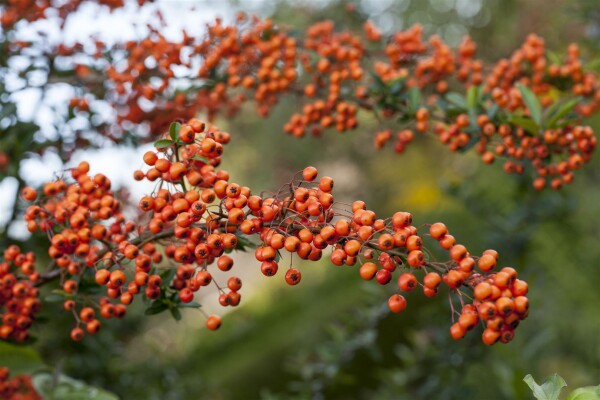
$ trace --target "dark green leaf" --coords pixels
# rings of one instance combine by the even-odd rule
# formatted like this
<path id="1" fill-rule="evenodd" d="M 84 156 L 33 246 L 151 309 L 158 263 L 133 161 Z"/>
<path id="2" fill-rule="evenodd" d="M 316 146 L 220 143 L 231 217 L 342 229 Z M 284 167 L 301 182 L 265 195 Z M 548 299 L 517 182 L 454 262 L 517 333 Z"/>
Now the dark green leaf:
<path id="1" fill-rule="evenodd" d="M 180 310 L 176 307 L 170 307 L 169 310 L 172 316 L 176 321 L 180 321 L 182 317 Z"/>
<path id="2" fill-rule="evenodd" d="M 522 128 L 531 133 L 535 135 L 539 135 L 539 126 L 531 119 L 526 117 L 512 116 L 509 118 L 509 122 Z"/>
<path id="3" fill-rule="evenodd" d="M 164 283 L 167 284 L 172 281 L 176 274 L 176 268 L 168 268 L 161 272 L 159 275 Z"/>
<path id="4" fill-rule="evenodd" d="M 157 149 L 166 148 L 172 146 L 174 143 L 174 141 L 167 139 L 162 139 L 160 140 L 159 140 L 154 143 L 154 147 L 159 148 Z"/>
<path id="5" fill-rule="evenodd" d="M 14 345 L 4 342 L 0 342 L 0 366 L 5 366 L 9 368 L 12 374 L 24 374 L 22 373 L 30 374 L 45 368 L 40 356 L 33 348 L 20 345 L 21 346 Z"/>
<path id="6" fill-rule="evenodd" d="M 386 86 L 385 82 L 383 81 L 379 75 L 373 73 L 371 76 L 375 84 L 376 90 L 378 92 L 382 92 L 385 90 Z"/>
<path id="7" fill-rule="evenodd" d="M 181 303 L 177 306 L 180 308 L 201 308 L 202 306 L 201 304 L 193 301 L 192 302 L 186 303 Z"/>
<path id="8" fill-rule="evenodd" d="M 168 309 L 169 309 L 169 307 L 166 303 L 161 300 L 155 300 L 150 307 L 145 310 L 144 314 L 147 315 L 154 315 L 163 312 Z"/>
<path id="9" fill-rule="evenodd" d="M 494 103 L 487 111 L 487 115 L 490 119 L 494 119 L 496 116 L 499 110 L 499 106 L 498 105 Z"/>
<path id="10" fill-rule="evenodd" d="M 534 122 L 539 126 L 541 125 L 542 112 L 541 105 L 538 100 L 535 94 L 527 87 L 519 83 L 518 88 L 521 94 L 523 100 L 526 106 L 530 113 L 530 115 Z"/>
<path id="11" fill-rule="evenodd" d="M 237 234 L 237 244 L 235 249 L 238 250 L 243 251 L 247 248 L 249 248 L 253 249 L 257 247 L 257 245 L 251 241 L 246 237 L 241 235 L 242 234 Z"/>
<path id="12" fill-rule="evenodd" d="M 420 89 L 417 87 L 411 87 L 409 90 L 409 97 L 408 99 L 409 109 L 411 113 L 415 113 L 419 108 L 421 106 L 422 100 L 422 95 Z"/>
<path id="13" fill-rule="evenodd" d="M 51 293 L 44 297 L 44 301 L 47 302 L 59 302 L 67 300 L 65 299 L 67 298 L 63 295 L 62 295 L 55 293 Z"/>
<path id="14" fill-rule="evenodd" d="M 174 122 L 170 124 L 169 131 L 170 136 L 173 141 L 177 141 L 179 137 L 179 133 L 181 128 L 181 124 L 178 122 Z"/>
<path id="15" fill-rule="evenodd" d="M 555 128 L 556 123 L 568 115 L 576 106 L 581 100 L 581 98 L 577 97 L 570 100 L 563 104 L 559 107 L 558 105 L 562 103 L 556 103 L 556 109 L 553 113 L 549 108 L 548 118 L 545 124 L 545 127 L 550 129 Z"/>
<path id="16" fill-rule="evenodd" d="M 405 85 L 405 78 L 399 78 L 391 82 L 390 91 L 391 94 L 396 95 L 398 94 L 404 89 Z"/>
<path id="17" fill-rule="evenodd" d="M 563 387 L 567 386 L 563 378 L 556 374 L 547 377 L 545 381 L 542 385 L 538 385 L 529 373 L 523 380 L 525 381 L 532 391 L 534 396 L 538 400 L 558 400 L 561 391 Z"/>
<path id="18" fill-rule="evenodd" d="M 0 120 L 8 116 L 16 114 L 17 108 L 15 104 L 13 103 L 7 103 L 9 104 L 4 104 L 0 109 Z"/>
<path id="19" fill-rule="evenodd" d="M 448 92 L 445 97 L 448 102 L 462 109 L 467 109 L 467 104 L 466 100 L 464 96 L 456 92 Z"/>

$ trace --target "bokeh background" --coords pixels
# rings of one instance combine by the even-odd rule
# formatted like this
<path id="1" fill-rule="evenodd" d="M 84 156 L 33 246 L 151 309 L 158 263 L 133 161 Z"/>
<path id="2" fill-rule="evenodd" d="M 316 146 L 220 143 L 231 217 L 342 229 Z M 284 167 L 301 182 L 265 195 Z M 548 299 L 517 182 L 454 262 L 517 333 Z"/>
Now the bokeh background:
<path id="1" fill-rule="evenodd" d="M 355 268 L 333 266 L 325 259 L 318 263 L 293 262 L 304 273 L 300 286 L 288 287 L 281 276 L 271 279 L 263 278 L 252 255 L 236 254 L 236 269 L 245 279 L 242 304 L 224 316 L 224 326 L 217 332 L 205 331 L 203 317 L 196 311 L 184 312 L 183 321 L 176 322 L 166 315 L 142 317 L 141 305 L 124 320 L 106 323 L 101 333 L 78 344 L 68 339 L 72 318 L 60 311 L 60 303 L 53 303 L 43 311 L 48 321 L 32 331 L 40 340 L 34 344 L 46 362 L 68 375 L 109 390 L 126 399 L 533 399 L 522 378 L 530 372 L 537 380 L 557 371 L 572 388 L 600 383 L 600 173 L 598 156 L 578 174 L 574 183 L 560 192 L 533 192 L 529 180 L 504 174 L 499 163 L 485 167 L 474 154 L 453 155 L 433 138 L 420 138 L 399 157 L 390 149 L 378 151 L 372 147 L 372 133 L 377 130 L 377 121 L 363 114 L 359 129 L 342 135 L 329 131 L 321 138 L 294 139 L 282 133 L 281 127 L 298 106 L 292 98 L 284 100 L 266 120 L 255 116 L 252 105 L 234 120 L 216 120 L 220 127 L 232 133 L 234 139 L 227 149 L 223 164 L 235 182 L 242 182 L 258 191 L 276 188 L 305 166 L 312 165 L 336 180 L 337 200 L 362 199 L 381 216 L 400 210 L 412 211 L 416 224 L 444 221 L 455 236 L 477 254 L 490 247 L 499 250 L 501 264 L 514 266 L 530 285 L 531 313 L 509 345 L 484 346 L 476 332 L 455 343 L 448 334 L 451 318 L 446 292 L 432 300 L 415 293 L 408 297 L 409 307 L 402 315 L 389 315 L 385 301 L 393 289 L 361 281 Z M 586 59 L 600 58 L 600 2 L 596 0 L 363 0 L 354 2 L 357 14 L 371 19 L 386 31 L 398 30 L 420 22 L 427 34 L 438 34 L 454 45 L 467 33 L 476 40 L 481 58 L 492 61 L 509 55 L 531 31 L 544 37 L 549 48 L 561 55 L 570 41 L 580 42 Z M 216 13 L 229 20 L 240 9 L 301 29 L 328 18 L 350 29 L 360 30 L 361 19 L 346 11 L 349 1 L 158 1 L 175 27 L 183 25 L 201 29 Z M 148 190 L 132 180 L 129 173 L 138 167 L 145 148 L 122 150 L 112 148 L 76 153 L 70 163 L 90 159 L 93 172 L 107 172 L 112 180 L 138 194 Z M 22 170 L 22 179 L 35 184 L 62 167 L 60 160 L 49 158 L 30 162 Z M 0 207 L 9 211 L 14 183 L 7 179 L 0 183 Z M 27 238 L 17 224 L 0 233 L 3 242 Z M 84 7 L 80 23 L 70 27 L 73 35 L 89 34 L 76 28 L 89 25 L 93 12 Z M 100 21 L 127 21 L 127 10 L 97 16 Z M 199 298 L 208 312 L 221 311 L 213 300 Z M 29 240 L 27 247 L 43 252 L 43 245 Z M 589 121 L 600 132 L 600 119 Z M 193 14 L 180 11 L 195 4 Z"/>

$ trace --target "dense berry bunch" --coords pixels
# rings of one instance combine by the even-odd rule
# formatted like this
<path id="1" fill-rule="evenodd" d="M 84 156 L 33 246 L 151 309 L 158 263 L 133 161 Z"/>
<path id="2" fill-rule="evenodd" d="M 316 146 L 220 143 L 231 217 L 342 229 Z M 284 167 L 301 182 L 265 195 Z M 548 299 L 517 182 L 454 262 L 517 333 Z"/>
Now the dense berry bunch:
<path id="1" fill-rule="evenodd" d="M 48 18 L 47 10 L 56 10 L 58 17 L 64 20 L 70 14 L 77 10 L 86 0 L 69 0 L 65 1 L 47 0 L 9 0 L 3 8 L 0 18 L 0 24 L 4 29 L 8 29 L 21 20 L 26 20 L 30 22 Z M 108 6 L 111 10 L 125 6 L 125 0 L 93 0 L 99 4 Z M 139 6 L 145 3 L 149 0 L 138 0 Z"/>
<path id="2" fill-rule="evenodd" d="M 572 45 L 563 64 L 549 64 L 542 40 L 533 35 L 507 60 L 500 60 L 489 75 L 483 76 L 483 62 L 474 59 L 476 45 L 467 37 L 455 52 L 437 36 L 424 41 L 419 26 L 391 35 L 388 43 L 380 50 L 384 39 L 370 22 L 365 25 L 366 42 L 360 37 L 349 32 L 336 32 L 333 22 L 325 21 L 307 28 L 305 42 L 296 42 L 285 29 L 268 20 L 250 19 L 241 14 L 235 25 L 227 26 L 219 22 L 208 27 L 206 39 L 197 45 L 187 36 L 184 44 L 205 58 L 198 72 L 201 86 L 184 98 L 181 92 L 179 105 L 186 113 L 175 113 L 187 119 L 193 112 L 205 111 L 210 118 L 218 112 L 236 112 L 245 99 L 255 99 L 259 115 L 267 115 L 282 93 L 293 92 L 306 99 L 300 113 L 293 114 L 283 130 L 299 138 L 308 133 L 319 136 L 325 128 L 334 128 L 340 132 L 357 128 L 359 110 L 366 110 L 384 118 L 402 121 L 394 148 L 401 153 L 417 132 L 433 130 L 453 152 L 475 146 L 485 163 L 492 163 L 496 157 L 506 157 L 505 172 L 521 174 L 530 163 L 538 176 L 533 185 L 539 190 L 549 181 L 554 190 L 573 180 L 573 171 L 589 160 L 597 143 L 592 128 L 576 125 L 580 119 L 596 110 L 600 91 L 595 73 L 583 71 L 577 45 Z M 374 143 L 379 148 L 392 138 L 391 131 L 385 130 L 385 135 L 377 134 Z M 565 96 L 582 96 L 565 104 L 554 98 L 559 89 Z M 364 54 L 376 54 L 381 50 L 386 56 L 370 65 Z M 467 88 L 467 95 L 449 91 L 458 85 Z M 165 71 L 162 88 L 167 88 L 172 71 Z M 133 90 L 134 97 L 126 101 L 130 106 L 143 91 Z M 149 115 L 141 115 L 132 122 L 148 121 Z M 179 54 L 174 54 L 168 66 L 177 64 Z M 154 128 L 165 121 L 154 115 Z M 174 110 L 168 107 L 162 115 L 173 115 Z M 132 113 L 137 107 L 127 107 Z M 301 66 L 301 75 L 295 72 Z M 136 77 L 126 72 L 124 76 Z"/>
<path id="3" fill-rule="evenodd" d="M 375 114 L 383 127 L 374 137 L 376 147 L 381 148 L 391 141 L 396 152 L 402 153 L 417 133 L 431 132 L 452 151 L 465 151 L 473 146 L 487 165 L 497 158 L 505 159 L 504 170 L 508 173 L 533 172 L 533 185 L 537 190 L 548 186 L 557 189 L 573 181 L 574 171 L 590 160 L 597 141 L 592 129 L 582 124 L 584 118 L 596 111 L 600 104 L 600 84 L 596 73 L 586 65 L 576 44 L 569 45 L 564 60 L 546 51 L 543 40 L 533 34 L 509 57 L 487 66 L 475 57 L 477 45 L 467 36 L 455 50 L 436 35 L 426 39 L 419 25 L 384 36 L 370 21 L 366 22 L 362 33 L 338 30 L 332 21 L 323 21 L 311 26 L 301 35 L 286 26 L 240 13 L 232 23 L 226 23 L 219 19 L 207 25 L 205 35 L 194 37 L 184 31 L 179 40 L 171 40 L 161 33 L 162 26 L 149 26 L 148 37 L 107 46 L 104 42 L 61 44 L 31 53 L 32 44 L 9 40 L 7 57 L 22 57 L 25 49 L 39 59 L 54 53 L 61 56 L 60 67 L 48 58 L 49 69 L 60 76 L 48 78 L 47 82 L 59 82 L 63 76 L 75 76 L 79 94 L 71 100 L 66 123 L 81 145 L 99 142 L 90 139 L 89 130 L 69 122 L 82 117 L 89 121 L 91 129 L 116 142 L 124 141 L 130 132 L 137 132 L 136 140 L 154 140 L 152 133 L 163 132 L 172 120 L 187 120 L 202 113 L 210 120 L 220 115 L 234 116 L 246 102 L 253 102 L 258 115 L 267 116 L 283 96 L 296 96 L 298 109 L 283 126 L 284 131 L 298 138 L 308 134 L 319 136 L 328 128 L 342 132 L 358 128 L 361 111 Z M 1 11 L 3 20 L 44 18 L 44 9 L 57 7 L 64 20 L 82 1 L 72 1 L 62 4 L 51 2 L 15 1 Z M 107 105 L 115 110 L 116 120 L 110 121 L 102 111 Z M 97 1 L 113 8 L 123 6 L 123 1 Z M 67 153 L 73 149 L 65 143 L 62 150 Z"/>
<path id="4" fill-rule="evenodd" d="M 391 218 L 381 219 L 361 201 L 356 201 L 349 207 L 335 202 L 333 194 L 334 180 L 328 176 L 319 177 L 316 168 L 307 167 L 276 192 L 268 195 L 254 195 L 249 188 L 231 181 L 228 172 L 219 168 L 225 145 L 230 141 L 230 135 L 197 119 L 171 124 L 169 135 L 155 143 L 156 149 L 143 155 L 147 171 L 135 171 L 135 179 L 157 181 L 156 190 L 139 200 L 138 207 L 141 213 L 136 223 L 125 219 L 107 178 L 100 174 L 90 177 L 86 162 L 71 170 L 74 184 L 59 180 L 46 184 L 40 197 L 25 213 L 30 230 L 43 229 L 50 239 L 49 255 L 53 259 L 52 270 L 36 280 L 46 281 L 59 276 L 66 299 L 63 307 L 74 314 L 77 324 L 71 333 L 73 340 L 81 340 L 85 333 L 97 333 L 101 324 L 98 318 L 122 317 L 137 296 L 148 302 L 150 314 L 169 309 L 177 316 L 179 307 L 199 307 L 193 300 L 195 292 L 208 285 L 215 285 L 221 306 L 237 306 L 241 300 L 242 280 L 233 273 L 221 285 L 212 277 L 215 269 L 225 272 L 233 270 L 234 261 L 228 253 L 254 245 L 260 272 L 267 277 L 277 275 L 282 263 L 290 261 L 283 274 L 287 284 L 296 285 L 302 280 L 301 271 L 293 266 L 293 254 L 302 260 L 319 261 L 327 250 L 331 264 L 356 266 L 361 277 L 386 286 L 397 274 L 399 292 L 408 292 L 420 285 L 427 297 L 435 297 L 442 282 L 461 303 L 462 313 L 456 313 L 451 299 L 451 307 L 458 320 L 451 328 L 452 337 L 459 339 L 480 320 L 485 321 L 484 343 L 509 342 L 519 321 L 527 316 L 527 284 L 519 280 L 514 269 L 505 266 L 496 273 L 497 253 L 489 249 L 481 257 L 471 256 L 463 245 L 458 244 L 442 223 L 432 224 L 424 235 L 413 223 L 409 212 L 397 212 Z M 422 243 L 428 235 L 450 254 L 446 261 L 436 261 Z M 395 293 L 388 301 L 391 311 L 400 312 L 407 306 L 403 294 Z M 208 329 L 219 329 L 222 319 L 212 314 L 206 321 Z M 28 201 L 35 201 L 38 196 L 34 189 L 26 188 L 21 195 Z M 100 299 L 86 289 L 91 285 L 105 287 Z"/>
<path id="5" fill-rule="evenodd" d="M 28 331 L 35 318 L 35 314 L 39 312 L 41 304 L 38 298 L 39 290 L 34 284 L 39 281 L 40 275 L 35 270 L 35 256 L 32 252 L 22 253 L 17 245 L 10 245 L 3 253 L 3 259 L 0 263 L 0 314 L 2 318 L 0 322 L 0 339 L 22 342 L 28 338 Z"/>
<path id="6" fill-rule="evenodd" d="M 41 400 L 42 398 L 33 387 L 31 377 L 26 375 L 19 375 L 11 378 L 9 369 L 5 367 L 0 367 L 0 398 L 10 400 Z"/>
<path id="7" fill-rule="evenodd" d="M 39 196 L 32 188 L 25 188 L 22 192 L 22 198 L 35 203 L 27 208 L 24 218 L 31 233 L 39 229 L 47 234 L 50 241 L 48 254 L 52 260 L 52 270 L 36 280 L 43 284 L 45 280 L 58 277 L 62 286 L 62 291 L 67 299 L 64 304 L 65 310 L 73 312 L 78 326 L 71 331 L 73 339 L 80 339 L 83 335 L 83 325 L 90 334 L 99 331 L 100 323 L 93 308 L 82 306 L 77 314 L 75 298 L 88 270 L 97 268 L 99 264 L 119 263 L 119 257 L 127 257 L 133 249 L 119 247 L 123 252 L 115 256 L 110 250 L 124 241 L 136 226 L 132 221 L 126 221 L 121 211 L 121 203 L 115 199 L 110 180 L 101 174 L 89 175 L 89 164 L 83 162 L 71 170 L 71 176 L 76 182 L 69 184 L 61 179 L 45 184 Z M 106 301 L 101 301 L 98 305 L 102 317 L 107 318 L 114 316 L 121 317 L 126 313 L 123 305 L 107 306 Z M 111 288 L 107 294 L 115 299 L 120 294 L 119 271 L 115 271 Z"/>

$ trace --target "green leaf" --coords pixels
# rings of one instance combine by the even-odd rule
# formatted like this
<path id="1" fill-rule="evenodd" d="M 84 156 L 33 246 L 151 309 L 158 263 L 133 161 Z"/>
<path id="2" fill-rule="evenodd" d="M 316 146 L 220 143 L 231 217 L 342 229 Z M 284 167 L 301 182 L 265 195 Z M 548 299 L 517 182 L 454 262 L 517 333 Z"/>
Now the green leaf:
<path id="1" fill-rule="evenodd" d="M 562 62 L 559 56 L 554 52 L 548 50 L 547 52 L 546 50 L 546 54 L 551 64 L 555 64 L 560 65 L 562 64 Z"/>
<path id="2" fill-rule="evenodd" d="M 170 268 L 166 269 L 160 273 L 159 274 L 164 284 L 166 284 L 170 283 L 175 276 L 176 274 L 176 268 Z"/>
<path id="3" fill-rule="evenodd" d="M 157 300 L 153 302 L 151 306 L 144 311 L 145 316 L 146 315 L 153 315 L 158 314 L 167 310 L 170 307 L 162 300 Z"/>
<path id="4" fill-rule="evenodd" d="M 192 302 L 186 303 L 181 303 L 177 306 L 180 308 L 201 308 L 202 306 L 201 304 L 193 301 Z"/>
<path id="5" fill-rule="evenodd" d="M 584 70 L 589 71 L 593 71 L 600 72 L 600 59 L 594 59 L 584 65 Z"/>
<path id="6" fill-rule="evenodd" d="M 166 139 L 163 139 L 159 140 L 154 143 L 154 147 L 159 148 L 157 149 L 166 148 L 171 146 L 175 143 L 174 142 L 173 140 Z"/>
<path id="7" fill-rule="evenodd" d="M 494 119 L 498 113 L 498 112 L 500 109 L 498 105 L 494 103 L 487 111 L 487 115 L 490 119 Z"/>
<path id="8" fill-rule="evenodd" d="M 245 251 L 247 247 L 248 248 L 254 249 L 258 246 L 257 245 L 244 236 L 240 235 L 236 235 L 237 237 L 237 243 L 235 249 L 236 250 Z"/>
<path id="9" fill-rule="evenodd" d="M 562 377 L 555 373 L 554 375 L 547 377 L 545 381 L 541 386 L 537 384 L 531 375 L 529 374 L 523 379 L 531 389 L 535 398 L 539 400 L 558 400 L 561 391 L 563 387 L 567 386 L 566 383 Z"/>
<path id="10" fill-rule="evenodd" d="M 526 117 L 514 116 L 514 115 L 509 118 L 509 122 L 522 128 L 531 133 L 538 136 L 540 128 L 532 119 Z"/>
<path id="11" fill-rule="evenodd" d="M 456 92 L 448 92 L 445 97 L 448 102 L 462 109 L 467 109 L 467 102 L 464 96 Z"/>
<path id="12" fill-rule="evenodd" d="M 15 375 L 22 374 L 31 374 L 46 367 L 42 361 L 38 353 L 32 347 L 14 345 L 4 342 L 0 342 L 0 366 L 4 366 L 9 368 L 11 373 Z"/>
<path id="13" fill-rule="evenodd" d="M 65 299 L 67 298 L 63 295 L 62 295 L 55 293 L 51 293 L 44 297 L 44 301 L 47 302 L 59 302 L 67 300 Z"/>
<path id="14" fill-rule="evenodd" d="M 390 83 L 390 93 L 394 95 L 398 94 L 404 89 L 406 81 L 405 78 L 399 78 L 397 79 L 396 79 Z"/>
<path id="15" fill-rule="evenodd" d="M 16 114 L 17 108 L 15 104 L 13 103 L 8 103 L 3 105 L 0 109 L 0 120 L 8 116 Z"/>
<path id="16" fill-rule="evenodd" d="M 176 321 L 180 321 L 182 318 L 182 316 L 180 310 L 176 307 L 170 307 L 169 310 L 171 314 Z"/>
<path id="17" fill-rule="evenodd" d="M 88 385 L 84 382 L 74 379 L 64 375 L 56 375 L 49 373 L 36 374 L 32 378 L 32 382 L 37 391 L 45 398 L 50 399 L 73 400 L 87 399 L 96 400 L 118 400 L 118 397 L 114 394 L 102 389 Z"/>
<path id="18" fill-rule="evenodd" d="M 376 88 L 376 92 L 382 92 L 385 90 L 386 86 L 385 82 L 383 81 L 379 75 L 372 73 L 371 76 L 374 82 Z"/>
<path id="19" fill-rule="evenodd" d="M 481 94 L 480 91 L 480 87 L 474 85 L 469 88 L 467 92 L 466 103 L 467 107 L 469 111 L 476 112 L 479 104 Z"/>
<path id="20" fill-rule="evenodd" d="M 565 400 L 600 400 L 600 385 L 596 386 L 592 386 L 579 388 L 571 392 Z"/>
<path id="21" fill-rule="evenodd" d="M 179 133 L 181 128 L 181 124 L 178 122 L 174 122 L 170 124 L 169 131 L 170 136 L 173 141 L 177 141 L 179 137 Z"/>
<path id="22" fill-rule="evenodd" d="M 580 96 L 570 100 L 565 103 L 559 108 L 559 103 L 555 103 L 557 108 L 554 113 L 549 109 L 547 114 L 549 117 L 545 124 L 546 128 L 552 128 L 556 127 L 556 123 L 568 115 L 576 106 L 581 100 Z"/>
<path id="23" fill-rule="evenodd" d="M 420 89 L 417 87 L 411 87 L 408 94 L 409 96 L 408 100 L 409 108 L 412 113 L 416 112 L 420 106 L 422 102 L 422 95 Z"/>
<path id="24" fill-rule="evenodd" d="M 530 113 L 530 115 L 533 120 L 539 127 L 541 124 L 542 112 L 541 105 L 538 100 L 535 94 L 527 87 L 521 84 L 517 85 L 523 100 Z"/>

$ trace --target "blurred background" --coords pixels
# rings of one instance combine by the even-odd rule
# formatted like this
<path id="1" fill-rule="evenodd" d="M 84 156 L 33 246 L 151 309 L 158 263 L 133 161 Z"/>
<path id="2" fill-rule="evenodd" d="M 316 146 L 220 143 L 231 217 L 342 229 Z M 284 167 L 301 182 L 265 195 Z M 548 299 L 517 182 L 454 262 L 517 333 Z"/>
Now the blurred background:
<path id="1" fill-rule="evenodd" d="M 402 210 L 413 212 L 415 225 L 443 221 L 457 238 L 475 254 L 492 247 L 500 252 L 500 264 L 514 266 L 530 286 L 531 313 L 510 344 L 485 347 L 476 331 L 457 343 L 448 336 L 451 318 L 446 292 L 431 300 L 416 293 L 407 297 L 410 306 L 400 315 L 389 315 L 385 301 L 394 288 L 361 281 L 355 268 L 333 266 L 325 259 L 318 263 L 293 262 L 304 273 L 300 286 L 288 287 L 281 276 L 263 278 L 252 255 L 236 254 L 236 268 L 245 280 L 242 304 L 224 317 L 224 324 L 218 332 L 208 332 L 198 311 L 185 312 L 180 323 L 163 314 L 149 317 L 131 311 L 125 320 L 106 322 L 101 333 L 74 344 L 68 337 L 73 318 L 61 312 L 61 303 L 53 303 L 43 311 L 50 321 L 32 330 L 40 340 L 34 344 L 46 362 L 73 377 L 107 389 L 124 399 L 532 399 L 531 392 L 522 380 L 529 373 L 539 380 L 557 371 L 571 387 L 600 384 L 600 293 L 597 280 L 600 264 L 600 161 L 597 157 L 577 175 L 574 184 L 560 192 L 533 192 L 529 180 L 503 173 L 500 163 L 485 167 L 474 154 L 453 155 L 433 138 L 418 138 L 401 157 L 388 148 L 378 152 L 372 145 L 372 133 L 378 129 L 376 120 L 364 115 L 358 130 L 341 135 L 330 131 L 321 138 L 295 139 L 282 133 L 281 127 L 298 107 L 293 98 L 284 100 L 266 120 L 256 116 L 252 105 L 234 120 L 217 120 L 217 124 L 235 137 L 226 150 L 223 165 L 234 179 L 258 191 L 276 188 L 305 166 L 313 165 L 336 180 L 336 201 L 362 199 L 381 216 Z M 438 34 L 455 46 L 466 33 L 474 37 L 481 58 L 492 61 L 509 55 L 531 31 L 544 37 L 548 48 L 562 55 L 571 40 L 581 44 L 586 59 L 600 58 L 600 3 L 596 0 L 362 0 L 351 3 L 359 15 L 370 18 L 385 31 L 396 31 L 420 22 L 427 34 Z M 347 12 L 349 1 L 158 1 L 170 20 L 200 29 L 217 14 L 230 21 L 240 9 L 300 29 L 329 18 L 347 29 L 361 30 L 361 19 Z M 76 153 L 70 163 L 86 159 L 92 163 L 92 172 L 108 172 L 110 179 L 136 193 L 146 190 L 130 178 L 130 172 L 140 167 L 144 148 L 128 150 L 107 149 Z M 34 181 L 61 167 L 61 160 L 39 160 L 22 169 L 22 179 Z M 10 210 L 10 179 L 0 182 L 0 205 Z M 223 311 L 213 302 L 199 298 L 208 313 Z M 110 17 L 127 21 L 126 9 Z M 181 9 L 195 4 L 195 11 L 181 16 Z M 589 123 L 600 132 L 598 117 Z M 25 238 L 16 225 L 13 236 Z M 28 249 L 35 250 L 36 242 L 28 242 Z"/>

